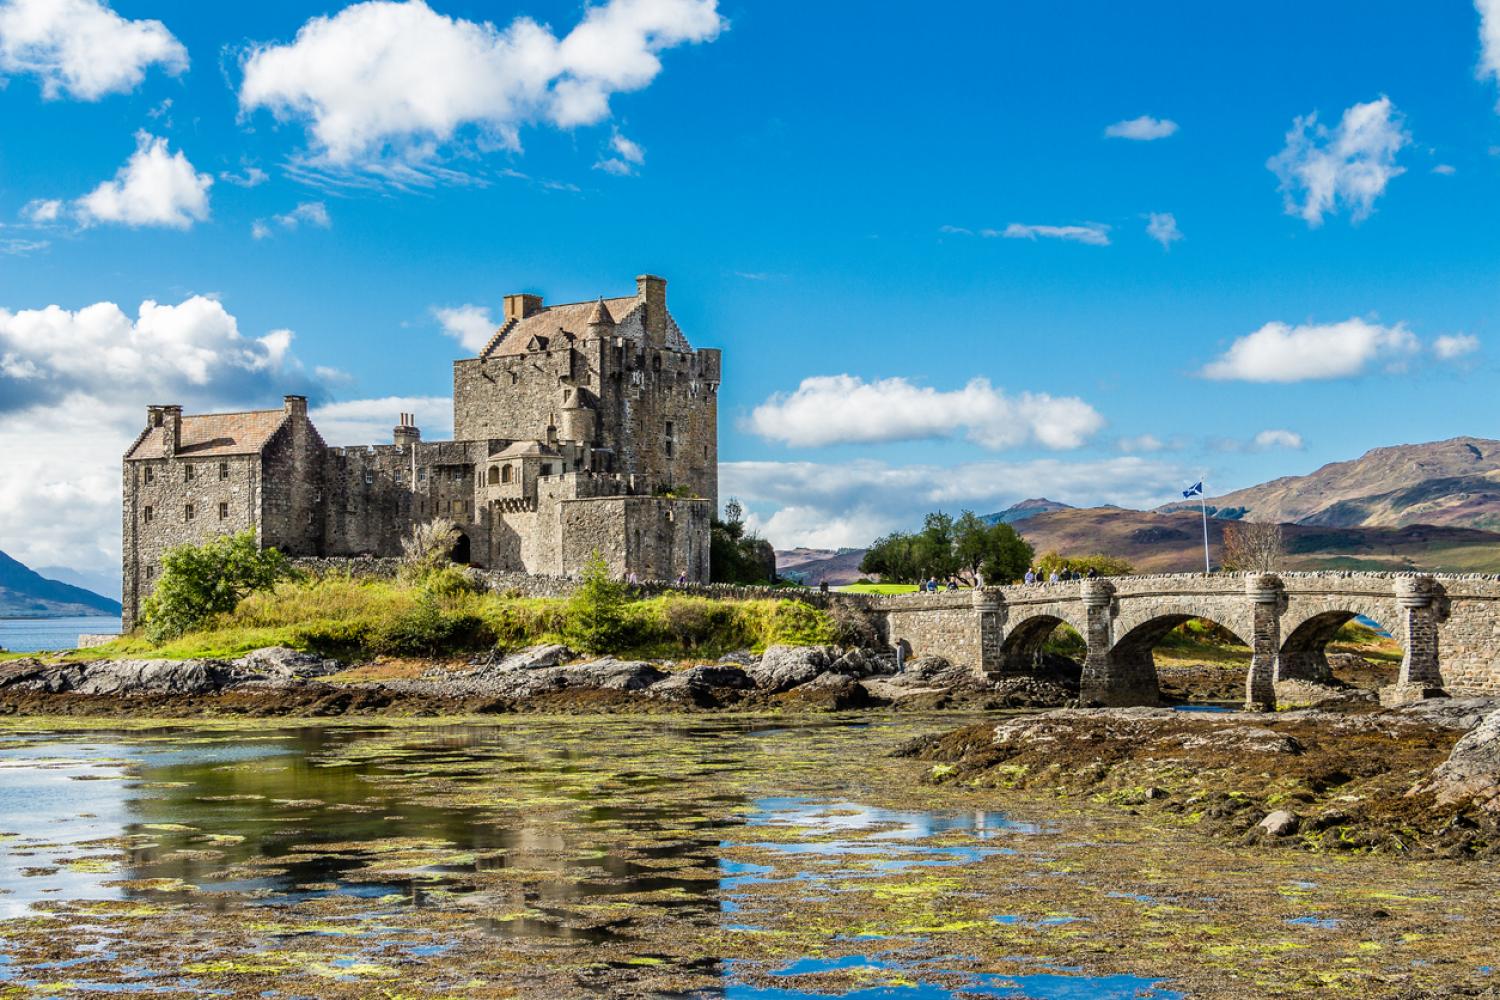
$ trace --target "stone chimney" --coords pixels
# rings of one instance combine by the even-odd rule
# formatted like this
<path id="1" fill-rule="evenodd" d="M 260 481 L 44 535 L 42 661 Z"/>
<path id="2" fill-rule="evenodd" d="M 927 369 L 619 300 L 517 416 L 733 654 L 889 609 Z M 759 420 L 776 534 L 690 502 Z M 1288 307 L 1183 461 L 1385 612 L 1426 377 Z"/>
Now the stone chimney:
<path id="1" fill-rule="evenodd" d="M 148 406 L 148 427 L 159 427 L 163 429 L 162 444 L 162 457 L 173 457 L 180 447 L 181 433 L 182 406 L 174 404 Z"/>
<path id="2" fill-rule="evenodd" d="M 305 396 L 299 395 L 285 395 L 283 399 L 284 412 L 289 416 L 305 420 L 307 416 L 307 400 Z"/>
<path id="3" fill-rule="evenodd" d="M 645 304 L 645 325 L 650 343 L 656 346 L 663 346 L 666 341 L 667 322 L 666 279 L 648 274 L 637 276 L 637 295 Z"/>
<path id="4" fill-rule="evenodd" d="M 402 412 L 399 416 L 399 422 L 393 433 L 394 442 L 397 446 L 404 447 L 417 444 L 420 440 L 420 432 L 414 421 L 414 414 Z"/>
<path id="5" fill-rule="evenodd" d="M 542 310 L 543 302 L 542 296 L 527 294 L 511 294 L 504 296 L 503 302 L 504 314 L 503 319 L 507 321 L 513 319 L 524 319 Z"/>

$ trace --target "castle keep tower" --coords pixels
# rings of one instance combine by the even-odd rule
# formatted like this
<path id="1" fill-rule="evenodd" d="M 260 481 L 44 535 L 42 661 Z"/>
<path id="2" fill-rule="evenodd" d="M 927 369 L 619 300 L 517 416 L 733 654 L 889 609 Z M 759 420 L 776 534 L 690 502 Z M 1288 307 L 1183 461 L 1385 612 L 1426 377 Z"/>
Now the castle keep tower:
<path id="1" fill-rule="evenodd" d="M 454 362 L 454 441 L 424 442 L 412 414 L 399 414 L 391 445 L 327 447 L 308 416 L 306 399 L 288 396 L 280 410 L 183 416 L 180 405 L 148 407 L 147 427 L 124 457 L 124 624 L 132 626 L 160 568 L 160 556 L 171 546 L 253 528 L 260 543 L 296 556 L 394 556 L 411 526 L 441 516 L 455 520 L 462 533 L 453 558 L 489 569 L 552 575 L 575 575 L 597 551 L 615 574 L 708 582 L 709 523 L 717 507 L 717 405 L 721 352 L 692 348 L 668 311 L 665 279 L 643 274 L 633 295 L 548 306 L 537 294 L 506 295 L 503 321 L 477 357 Z"/>

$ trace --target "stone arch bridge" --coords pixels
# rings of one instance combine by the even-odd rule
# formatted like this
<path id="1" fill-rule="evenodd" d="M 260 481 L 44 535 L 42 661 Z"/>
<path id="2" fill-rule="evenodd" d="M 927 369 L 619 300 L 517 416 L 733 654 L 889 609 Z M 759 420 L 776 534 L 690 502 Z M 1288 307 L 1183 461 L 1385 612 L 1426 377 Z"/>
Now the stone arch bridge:
<path id="1" fill-rule="evenodd" d="M 890 638 L 905 637 L 917 655 L 938 654 L 991 677 L 1028 674 L 1035 668 L 1042 645 L 1060 624 L 1071 625 L 1087 642 L 1081 697 L 1086 704 L 1119 705 L 1151 704 L 1160 700 L 1152 648 L 1176 626 L 1194 617 L 1209 620 L 1229 630 L 1253 651 L 1245 688 L 1248 706 L 1274 709 L 1278 682 L 1330 680 L 1326 648 L 1342 625 L 1362 614 L 1385 628 L 1404 650 L 1397 686 L 1382 694 L 1388 700 L 1405 700 L 1445 693 L 1457 695 L 1500 693 L 1500 579 L 1475 575 L 1447 576 L 1377 573 L 1297 573 L 1134 576 L 889 597 L 872 602 L 872 609 L 883 614 Z"/>

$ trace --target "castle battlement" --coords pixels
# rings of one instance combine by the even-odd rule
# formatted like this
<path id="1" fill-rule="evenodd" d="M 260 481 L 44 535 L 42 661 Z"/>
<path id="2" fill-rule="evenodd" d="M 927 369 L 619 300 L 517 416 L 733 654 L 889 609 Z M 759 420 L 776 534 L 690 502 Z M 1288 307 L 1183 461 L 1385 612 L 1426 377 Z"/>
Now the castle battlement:
<path id="1" fill-rule="evenodd" d="M 160 570 L 160 557 L 172 546 L 245 530 L 294 557 L 394 557 L 411 526 L 444 516 L 459 525 L 454 559 L 496 571 L 575 575 L 597 551 L 619 575 L 708 582 L 709 523 L 717 506 L 717 399 L 722 360 L 719 350 L 693 348 L 667 309 L 666 280 L 642 274 L 633 295 L 551 305 L 535 294 L 505 295 L 503 320 L 478 356 L 453 362 L 454 439 L 424 442 L 412 413 L 397 414 L 391 443 L 329 447 L 315 428 L 304 397 L 288 395 L 280 408 L 239 413 L 187 415 L 174 403 L 149 406 L 146 427 L 125 456 L 123 473 L 124 607 L 129 626 Z"/>

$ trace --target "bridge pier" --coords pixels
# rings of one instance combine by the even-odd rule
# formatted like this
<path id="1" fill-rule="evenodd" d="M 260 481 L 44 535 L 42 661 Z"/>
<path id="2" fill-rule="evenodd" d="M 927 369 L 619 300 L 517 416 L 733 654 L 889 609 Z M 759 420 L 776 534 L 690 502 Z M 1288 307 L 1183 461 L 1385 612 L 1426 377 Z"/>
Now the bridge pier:
<path id="1" fill-rule="evenodd" d="M 1085 610 L 1087 625 L 1086 641 L 1087 649 L 1081 680 L 1080 704 L 1119 707 L 1157 704 L 1161 698 L 1150 650 L 1128 651 L 1116 648 L 1113 624 L 1115 587 L 1106 579 L 1094 579 L 1081 582 L 1081 600 Z"/>
<path id="2" fill-rule="evenodd" d="M 1251 602 L 1252 620 L 1252 633 L 1249 637 L 1252 653 L 1251 665 L 1246 681 L 1246 709 L 1274 711 L 1276 706 L 1275 686 L 1280 666 L 1278 659 L 1281 644 L 1280 633 L 1280 616 L 1284 602 L 1284 594 L 1281 579 L 1271 574 L 1249 576 L 1246 581 L 1246 597 Z"/>
<path id="3" fill-rule="evenodd" d="M 1445 697 L 1439 663 L 1438 628 L 1442 616 L 1437 583 L 1431 575 L 1399 578 L 1395 586 L 1396 599 L 1402 617 L 1400 628 L 1405 634 L 1405 648 L 1397 683 L 1380 691 L 1382 704 L 1400 704 L 1432 697 Z"/>

